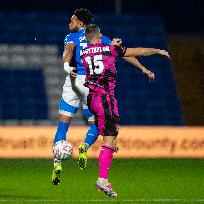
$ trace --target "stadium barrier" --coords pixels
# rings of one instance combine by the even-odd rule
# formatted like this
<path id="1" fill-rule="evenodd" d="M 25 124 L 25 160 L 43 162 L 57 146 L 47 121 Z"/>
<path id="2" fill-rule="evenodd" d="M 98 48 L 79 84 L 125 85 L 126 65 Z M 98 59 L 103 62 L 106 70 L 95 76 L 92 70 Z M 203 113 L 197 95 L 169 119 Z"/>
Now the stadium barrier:
<path id="1" fill-rule="evenodd" d="M 124 126 L 120 128 L 120 133 L 118 139 L 119 152 L 114 157 L 123 158 L 204 158 L 204 127 L 152 127 Z M 50 127 L 47 126 L 35 127 L 30 126 L 26 127 L 14 127 L 2 126 L 0 129 L 0 158 L 52 158 L 52 151 L 53 139 L 56 129 L 54 126 Z M 78 153 L 78 145 L 83 142 L 87 129 L 87 127 L 71 127 L 67 137 L 68 141 L 73 145 L 73 157 L 77 159 Z M 91 147 L 88 153 L 90 158 L 97 158 L 100 149 L 100 145 L 102 141 L 102 137 L 100 137 L 96 143 Z"/>

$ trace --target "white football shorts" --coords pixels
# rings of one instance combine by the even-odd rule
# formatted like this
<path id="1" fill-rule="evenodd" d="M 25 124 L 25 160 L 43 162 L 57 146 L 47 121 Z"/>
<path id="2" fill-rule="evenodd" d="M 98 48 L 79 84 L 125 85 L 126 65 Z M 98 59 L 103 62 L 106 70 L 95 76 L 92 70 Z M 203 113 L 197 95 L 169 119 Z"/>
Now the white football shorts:
<path id="1" fill-rule="evenodd" d="M 87 101 L 87 96 L 89 92 L 89 89 L 83 85 L 85 82 L 86 75 L 76 75 L 78 76 L 74 79 L 70 77 L 70 75 L 69 74 L 66 78 L 63 88 L 62 98 L 60 102 L 59 113 L 65 115 L 70 116 L 72 117 L 77 111 L 79 107 L 80 103 L 82 103 L 83 111 L 84 115 L 88 117 L 89 119 L 89 121 L 94 121 L 94 117 L 92 113 L 88 110 Z"/>

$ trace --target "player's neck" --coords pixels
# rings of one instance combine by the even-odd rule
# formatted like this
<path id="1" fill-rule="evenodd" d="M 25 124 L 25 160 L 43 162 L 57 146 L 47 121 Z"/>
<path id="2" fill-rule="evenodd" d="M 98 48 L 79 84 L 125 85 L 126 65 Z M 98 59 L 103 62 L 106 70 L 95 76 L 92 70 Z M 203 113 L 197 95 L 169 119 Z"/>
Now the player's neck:
<path id="1" fill-rule="evenodd" d="M 78 31 L 80 31 L 86 28 L 84 27 L 80 27 Z"/>
<path id="2" fill-rule="evenodd" d="M 90 41 L 90 44 L 96 44 L 101 43 L 101 40 L 99 39 L 94 39 Z"/>

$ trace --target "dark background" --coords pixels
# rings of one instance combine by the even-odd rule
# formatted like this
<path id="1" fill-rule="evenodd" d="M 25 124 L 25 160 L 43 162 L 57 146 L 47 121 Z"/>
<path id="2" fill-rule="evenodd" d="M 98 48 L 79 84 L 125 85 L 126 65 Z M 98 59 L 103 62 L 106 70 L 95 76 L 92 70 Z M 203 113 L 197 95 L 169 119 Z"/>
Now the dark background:
<path id="1" fill-rule="evenodd" d="M 204 84 L 203 86 L 204 76 L 203 70 L 204 64 L 204 40 L 203 36 L 204 30 L 203 22 L 204 18 L 204 0 L 74 0 L 37 0 L 33 1 L 23 0 L 8 0 L 6 1 L 1 1 L 0 12 L 3 13 L 1 21 L 0 30 L 2 34 L 3 43 L 14 44 L 19 40 L 17 43 L 27 44 L 25 38 L 29 44 L 43 44 L 48 41 L 44 40 L 45 33 L 43 32 L 47 29 L 38 29 L 31 33 L 24 27 L 23 20 L 16 19 L 16 24 L 14 27 L 15 20 L 11 22 L 7 21 L 7 13 L 15 19 L 15 16 L 30 16 L 32 20 L 32 15 L 37 16 L 43 21 L 45 27 L 53 28 L 58 20 L 62 18 L 60 26 L 53 30 L 51 36 L 51 41 L 58 45 L 60 51 L 59 54 L 63 53 L 63 45 L 62 41 L 67 32 L 67 25 L 74 10 L 82 7 L 90 9 L 96 18 L 97 23 L 97 16 L 102 22 L 98 25 L 103 26 L 104 32 L 110 37 L 121 37 L 126 46 L 152 46 L 154 39 L 148 38 L 148 44 L 141 44 L 143 39 L 138 41 L 138 45 L 131 42 L 129 45 L 126 41 L 130 40 L 126 34 L 130 33 L 129 27 L 134 28 L 135 32 L 141 30 L 136 27 L 137 20 L 146 16 L 147 22 L 140 25 L 146 27 L 151 24 L 157 27 L 159 33 L 159 20 L 155 23 L 151 16 L 156 16 L 161 20 L 164 32 L 160 38 L 165 42 L 162 47 L 156 47 L 169 50 L 171 58 L 171 73 L 173 82 L 175 78 L 176 91 L 178 99 L 181 104 L 181 111 L 183 115 L 184 124 L 189 125 L 204 125 Z M 38 26 L 39 22 L 30 20 L 27 27 Z M 15 28 L 19 31 L 20 28 L 27 33 L 22 33 L 16 38 Z M 131 15 L 133 19 L 122 22 L 118 19 L 127 18 L 128 19 Z M 148 67 L 153 67 L 145 63 L 142 59 L 138 59 Z M 109 26 L 113 24 L 119 26 L 115 29 Z M 58 15 L 55 23 L 52 15 Z M 118 31 L 118 27 L 121 27 L 122 34 Z M 13 33 L 7 28 L 9 28 L 15 32 Z M 60 29 L 60 35 L 56 34 Z M 137 37 L 133 40 L 136 43 Z"/>
<path id="2" fill-rule="evenodd" d="M 154 13 L 158 14 L 162 16 L 166 22 L 167 30 L 170 33 L 204 33 L 203 19 L 204 20 L 204 0 L 136 0 L 138 1 L 130 0 L 121 0 L 122 10 L 122 14 L 131 13 Z M 54 11 L 58 12 L 63 11 L 70 13 L 77 8 L 84 7 L 90 9 L 94 13 L 111 13 L 115 12 L 115 7 L 116 1 L 112 0 L 104 0 L 100 1 L 88 0 L 79 0 L 75 1 L 71 0 L 45 0 L 47 1 L 39 0 L 32 1 L 24 0 L 12 0 L 8 1 L 1 1 L 0 11 L 19 11 L 26 12 L 31 11 L 38 12 L 40 11 L 45 12 Z"/>

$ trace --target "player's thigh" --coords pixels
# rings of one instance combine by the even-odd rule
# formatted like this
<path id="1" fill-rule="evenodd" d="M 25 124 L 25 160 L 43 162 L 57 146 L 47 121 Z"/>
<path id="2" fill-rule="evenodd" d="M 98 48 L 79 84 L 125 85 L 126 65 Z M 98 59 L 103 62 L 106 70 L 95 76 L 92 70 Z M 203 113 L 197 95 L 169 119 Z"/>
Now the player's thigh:
<path id="1" fill-rule="evenodd" d="M 89 93 L 89 89 L 88 88 L 84 86 L 85 80 L 85 75 L 78 75 L 75 82 L 75 86 L 80 97 L 82 104 L 87 104 L 87 97 Z"/>
<path id="2" fill-rule="evenodd" d="M 89 109 L 94 115 L 96 124 L 98 128 L 99 134 L 102 135 L 103 135 L 104 132 L 103 131 L 105 124 L 105 116 L 103 107 L 102 102 L 101 96 L 99 95 L 95 95 L 89 94 L 87 98 L 88 105 Z"/>
<path id="3" fill-rule="evenodd" d="M 117 101 L 114 96 L 110 95 L 110 106 L 112 107 L 110 107 L 113 117 L 116 117 L 118 121 L 118 124 L 120 119 L 119 118 L 119 114 Z"/>
<path id="4" fill-rule="evenodd" d="M 72 79 L 68 76 L 66 79 L 65 83 L 63 87 L 63 91 L 62 96 L 63 100 L 69 105 L 77 108 L 79 107 L 80 99 L 79 93 L 76 90 L 74 83 L 75 83 L 74 79 Z"/>
<path id="5" fill-rule="evenodd" d="M 99 95 L 93 95 L 89 94 L 88 97 L 88 104 L 90 109 L 94 114 L 96 117 L 96 122 L 99 132 L 100 135 L 107 136 L 117 136 L 119 131 L 119 116 L 118 112 L 117 101 L 111 96 L 107 94 Z"/>
<path id="6" fill-rule="evenodd" d="M 119 131 L 119 118 L 117 102 L 113 95 L 105 94 L 102 97 L 102 105 L 104 110 L 105 120 L 104 135 L 106 136 L 108 135 L 113 136 L 117 136 Z"/>

